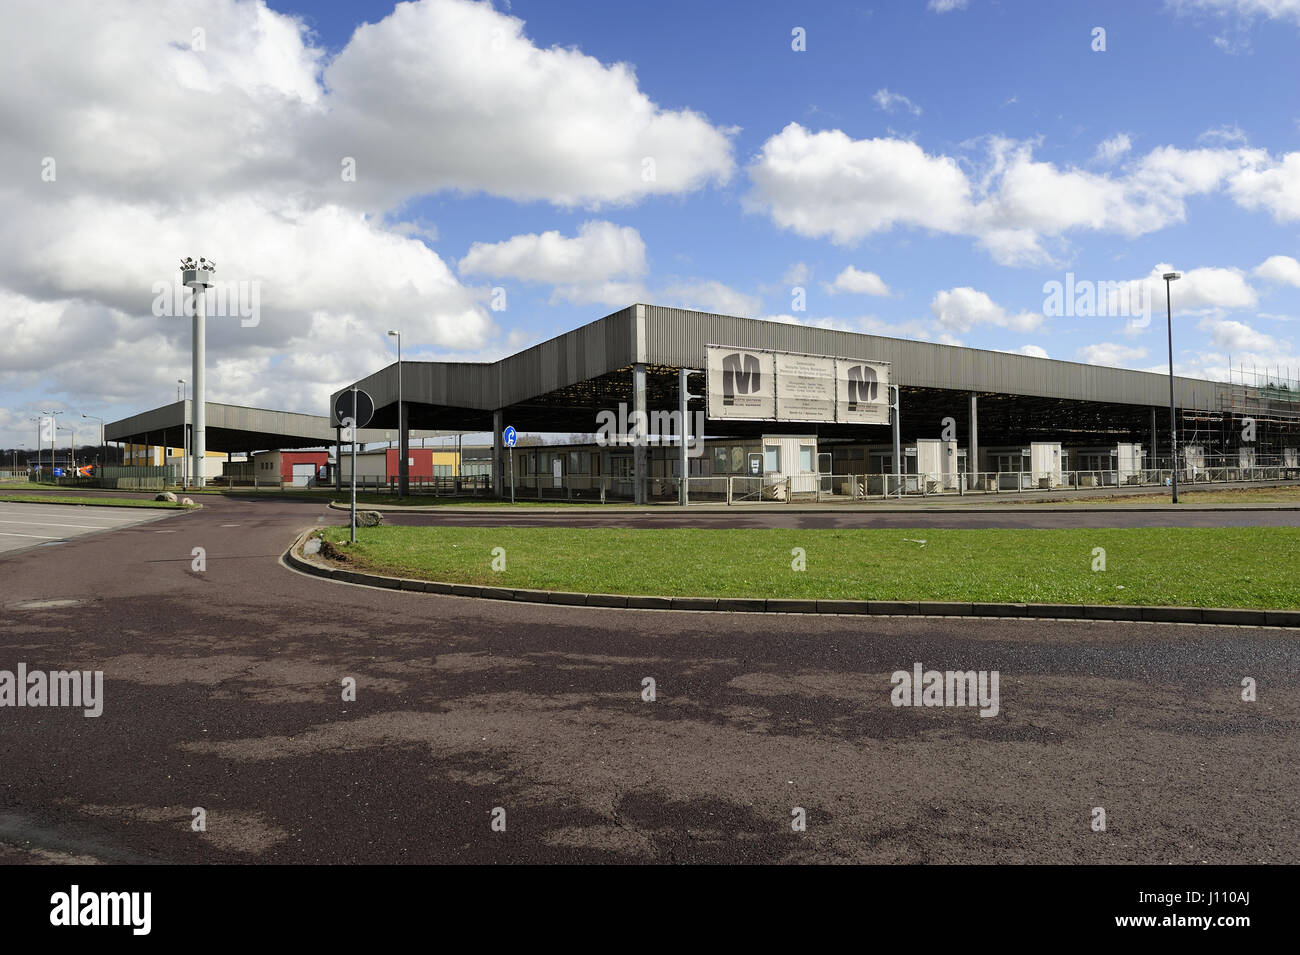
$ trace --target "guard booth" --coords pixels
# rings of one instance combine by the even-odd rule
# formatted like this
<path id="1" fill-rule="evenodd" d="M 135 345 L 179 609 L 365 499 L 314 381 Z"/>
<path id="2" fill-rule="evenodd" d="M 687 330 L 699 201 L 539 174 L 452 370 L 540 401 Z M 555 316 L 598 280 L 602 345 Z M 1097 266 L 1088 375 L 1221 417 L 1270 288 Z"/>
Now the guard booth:
<path id="1" fill-rule="evenodd" d="M 914 448 L 907 449 L 913 453 L 919 482 L 923 482 L 924 493 L 936 493 L 942 490 L 959 490 L 962 469 L 959 465 L 963 463 L 955 440 L 927 439 L 917 439 Z"/>
<path id="2" fill-rule="evenodd" d="M 1123 485 L 1135 485 L 1141 483 L 1145 455 L 1142 444 L 1130 443 L 1119 443 L 1116 448 L 1116 483 Z"/>
<path id="3" fill-rule="evenodd" d="M 1049 489 L 1063 486 L 1063 466 L 1064 456 L 1060 442 L 1031 442 L 1029 456 L 1030 470 L 1028 486 L 1040 489 Z"/>
<path id="4" fill-rule="evenodd" d="M 817 435 L 764 435 L 760 445 L 763 458 L 764 487 L 772 487 L 771 496 L 776 499 L 784 499 L 787 480 L 791 495 L 816 494 L 819 484 Z"/>

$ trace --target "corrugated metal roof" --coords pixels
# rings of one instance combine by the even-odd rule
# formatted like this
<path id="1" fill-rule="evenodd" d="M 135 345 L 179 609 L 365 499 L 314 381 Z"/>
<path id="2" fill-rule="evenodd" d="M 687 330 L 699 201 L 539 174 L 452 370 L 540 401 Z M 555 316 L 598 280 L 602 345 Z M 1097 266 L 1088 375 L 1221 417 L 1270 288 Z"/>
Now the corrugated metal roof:
<path id="1" fill-rule="evenodd" d="M 705 344 L 722 344 L 891 362 L 895 382 L 906 386 L 1152 406 L 1168 406 L 1168 378 L 1163 374 L 1112 368 L 1030 356 L 649 305 L 632 306 L 493 363 L 403 362 L 403 390 L 406 401 L 481 410 L 504 408 L 627 367 L 642 357 L 648 364 L 703 369 Z M 1228 384 L 1180 377 L 1175 378 L 1175 402 L 1182 407 L 1217 408 Z M 371 394 L 378 408 L 396 402 L 396 362 L 356 383 Z M 643 316 L 644 354 L 638 357 L 638 315 Z"/>

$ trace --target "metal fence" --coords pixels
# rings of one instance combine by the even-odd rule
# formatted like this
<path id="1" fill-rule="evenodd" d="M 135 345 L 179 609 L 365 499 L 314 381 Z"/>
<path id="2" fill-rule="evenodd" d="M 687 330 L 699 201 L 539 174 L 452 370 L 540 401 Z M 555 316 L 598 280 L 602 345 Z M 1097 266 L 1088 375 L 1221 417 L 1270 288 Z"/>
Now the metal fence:
<path id="1" fill-rule="evenodd" d="M 179 474 L 178 467 L 173 465 L 158 466 L 100 466 L 95 468 L 91 476 L 54 476 L 47 467 L 39 472 L 33 470 L 29 472 L 29 481 L 61 487 L 73 487 L 130 490 L 163 490 L 167 485 L 177 483 Z"/>

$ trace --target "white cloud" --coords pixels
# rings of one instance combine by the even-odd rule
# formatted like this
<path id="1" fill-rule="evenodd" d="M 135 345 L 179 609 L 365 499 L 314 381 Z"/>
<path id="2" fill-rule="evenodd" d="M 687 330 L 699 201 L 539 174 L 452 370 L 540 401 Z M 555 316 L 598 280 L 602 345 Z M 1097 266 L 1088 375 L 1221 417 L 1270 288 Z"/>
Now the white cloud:
<path id="1" fill-rule="evenodd" d="M 407 202 L 437 192 L 481 193 L 566 206 L 624 204 L 726 181 L 734 169 L 730 130 L 717 128 L 694 111 L 661 108 L 641 89 L 630 65 L 602 63 L 574 48 L 540 47 L 527 38 L 522 21 L 483 3 L 449 0 L 400 5 L 378 23 L 363 23 L 333 57 L 317 47 L 303 19 L 274 11 L 259 0 L 193 0 L 187 3 L 102 5 L 85 0 L 15 0 L 6 15 L 22 29 L 0 31 L 0 291 L 17 332 L 0 352 L 0 382 L 6 390 L 67 385 L 74 399 L 152 405 L 171 399 L 176 376 L 188 376 L 188 323 L 151 315 L 154 282 L 174 282 L 179 255 L 205 255 L 218 261 L 218 280 L 258 284 L 262 321 L 253 329 L 216 317 L 208 325 L 211 397 L 321 413 L 328 391 L 393 359 L 386 328 L 402 327 L 407 354 L 491 352 L 504 336 L 487 307 L 488 289 L 464 285 L 436 250 L 437 224 L 411 220 Z M 556 290 L 577 300 L 634 301 L 645 256 L 638 235 L 616 231 L 570 239 L 606 257 L 570 267 L 578 279 Z M 68 56 L 68 23 L 95 23 L 95 38 Z M 46 156 L 55 162 L 53 182 L 40 178 Z M 190 48 L 195 25 L 203 27 L 204 49 Z M 341 175 L 355 160 L 355 182 Z"/>
<path id="2" fill-rule="evenodd" d="M 944 13 L 965 8 L 968 4 L 969 0 L 929 0 L 928 9 L 937 13 Z"/>
<path id="3" fill-rule="evenodd" d="M 1300 0 L 1167 0 L 1169 7 L 1185 11 L 1201 10 L 1222 15 L 1232 14 L 1250 21 L 1260 16 L 1267 19 L 1289 20 L 1300 26 Z"/>
<path id="4" fill-rule="evenodd" d="M 1120 133 L 1110 138 L 1102 141 L 1098 146 L 1094 159 L 1104 163 L 1112 163 L 1127 153 L 1131 150 L 1131 137 L 1126 133 Z"/>
<path id="5" fill-rule="evenodd" d="M 1018 354 L 1046 359 L 1050 357 L 1047 351 L 1039 345 L 1027 344 L 1021 346 L 1018 350 Z"/>
<path id="6" fill-rule="evenodd" d="M 757 315 L 762 308 L 761 299 L 736 290 L 716 280 L 677 281 L 659 290 L 656 297 L 663 305 L 726 315 L 749 317 Z"/>
<path id="7" fill-rule="evenodd" d="M 887 285 L 875 272 L 861 271 L 852 266 L 849 266 L 839 273 L 833 282 L 826 284 L 827 293 L 834 294 L 841 292 L 854 293 L 875 296 L 889 296 L 891 292 Z"/>
<path id="8" fill-rule="evenodd" d="M 357 155 L 359 187 L 371 180 L 386 184 L 399 196 L 453 189 L 579 206 L 632 202 L 649 195 L 678 193 L 728 179 L 734 166 L 729 135 L 692 110 L 662 110 L 639 88 L 634 71 L 625 63 L 606 65 L 574 48 L 538 47 L 525 34 L 523 21 L 493 9 L 489 4 L 450 0 L 400 4 L 380 23 L 360 25 L 351 41 L 323 72 L 329 113 L 319 117 L 316 141 L 325 156 Z M 647 158 L 654 163 L 654 177 L 645 176 Z"/>
<path id="9" fill-rule="evenodd" d="M 931 311 L 938 323 L 949 331 L 969 332 L 974 326 L 985 325 L 1010 328 L 1022 332 L 1036 329 L 1043 321 L 1043 315 L 1029 312 L 1010 315 L 986 294 L 969 287 L 960 287 L 949 290 L 937 292 L 931 304 Z"/>
<path id="10" fill-rule="evenodd" d="M 1218 127 L 1208 129 L 1197 137 L 1197 143 L 1212 143 L 1218 145 L 1246 145 L 1248 138 L 1244 131 L 1234 124 L 1230 125 L 1225 124 Z"/>
<path id="11" fill-rule="evenodd" d="M 1255 275 L 1268 280 L 1292 285 L 1300 287 L 1300 261 L 1291 256 L 1281 255 L 1274 255 L 1267 259 L 1253 270 Z"/>
<path id="12" fill-rule="evenodd" d="M 1081 362 L 1095 365 L 1115 367 L 1131 367 L 1133 363 L 1147 356 L 1147 348 L 1130 346 L 1114 343 L 1103 342 L 1086 346 L 1078 350 L 1077 356 Z"/>
<path id="13" fill-rule="evenodd" d="M 1230 186 L 1230 192 L 1237 203 L 1247 209 L 1268 211 L 1277 223 L 1300 220 L 1300 151 L 1290 153 L 1276 161 L 1263 157 L 1258 158 L 1251 166 L 1242 170 L 1233 177 Z"/>
<path id="14" fill-rule="evenodd" d="M 808 237 L 826 237 L 844 246 L 895 227 L 912 227 L 975 237 L 1002 265 L 1048 264 L 1054 258 L 1044 243 L 1077 231 L 1108 232 L 1134 238 L 1186 220 L 1188 198 L 1224 190 L 1243 208 L 1268 210 L 1279 222 L 1300 219 L 1300 151 L 1275 159 L 1262 149 L 1159 147 L 1125 164 L 1116 174 L 1103 174 L 1034 160 L 1032 144 L 991 136 L 981 141 L 987 151 L 977 175 L 969 175 L 955 157 L 927 154 L 918 144 L 894 138 L 855 140 L 838 129 L 813 133 L 795 122 L 769 138 L 747 170 L 753 187 L 746 199 L 748 209 L 766 212 L 777 225 Z"/>
<path id="15" fill-rule="evenodd" d="M 922 109 L 905 96 L 882 88 L 875 93 L 873 98 L 879 108 L 887 112 L 893 112 L 899 109 L 903 109 L 909 112 L 914 116 L 922 115 Z"/>
<path id="16" fill-rule="evenodd" d="M 1249 325 L 1239 321 L 1214 318 L 1206 318 L 1199 323 L 1198 327 L 1209 332 L 1212 344 L 1218 349 L 1239 355 L 1245 353 L 1266 355 L 1270 363 L 1289 346 L 1271 336 L 1256 330 Z"/>
<path id="17" fill-rule="evenodd" d="M 1170 291 L 1174 308 L 1178 312 L 1203 309 L 1237 309 L 1254 307 L 1258 302 L 1258 295 L 1241 270 L 1232 268 L 1204 267 L 1182 271 L 1182 278 L 1173 282 Z M 1116 313 L 1115 306 L 1126 300 L 1134 309 L 1141 303 L 1146 303 L 1157 311 L 1162 310 L 1166 296 L 1165 285 L 1162 275 L 1173 270 L 1169 264 L 1162 263 L 1155 266 L 1147 276 L 1120 284 L 1119 290 L 1111 292 L 1112 315 Z"/>
<path id="18" fill-rule="evenodd" d="M 786 286 L 803 286 L 807 281 L 810 275 L 810 270 L 806 263 L 798 262 L 790 266 L 784 274 L 782 278 L 782 284 Z"/>
<path id="19" fill-rule="evenodd" d="M 842 245 L 897 225 L 916 226 L 942 232 L 959 232 L 965 227 L 971 208 L 970 185 L 955 160 L 947 157 L 930 157 L 916 144 L 896 139 L 853 140 L 840 130 L 813 133 L 794 122 L 767 140 L 748 172 L 755 188 L 750 198 L 751 207 L 767 210 L 777 225 L 808 237 L 828 236 Z"/>
<path id="20" fill-rule="evenodd" d="M 860 331 L 857 323 L 853 320 L 830 317 L 815 318 L 799 317 L 786 313 L 761 316 L 760 320 L 772 322 L 841 331 Z"/>
<path id="21" fill-rule="evenodd" d="M 639 279 L 646 271 L 646 252 L 644 243 L 636 228 L 618 226 L 605 220 L 582 223 L 577 236 L 569 239 L 557 231 L 519 235 L 498 243 L 474 243 L 458 266 L 460 274 L 515 279 L 522 281 L 546 283 L 557 286 L 556 296 L 578 303 L 625 304 L 645 298 Z"/>

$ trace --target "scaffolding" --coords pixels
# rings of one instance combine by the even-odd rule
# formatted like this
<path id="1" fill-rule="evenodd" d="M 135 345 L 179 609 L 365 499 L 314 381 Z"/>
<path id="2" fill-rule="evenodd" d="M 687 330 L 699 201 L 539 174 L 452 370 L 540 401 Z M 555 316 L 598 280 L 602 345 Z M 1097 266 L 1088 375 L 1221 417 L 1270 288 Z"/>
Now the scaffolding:
<path id="1" fill-rule="evenodd" d="M 1281 463 L 1288 450 L 1300 447 L 1300 382 L 1277 373 L 1248 371 L 1243 368 L 1230 368 L 1228 388 L 1220 392 L 1217 409 L 1203 410 L 1183 409 L 1179 425 L 1181 446 L 1201 445 L 1213 459 L 1240 456 L 1244 449 L 1254 450 L 1253 459 L 1261 465 Z"/>

